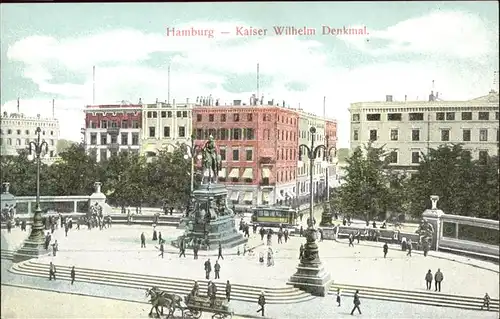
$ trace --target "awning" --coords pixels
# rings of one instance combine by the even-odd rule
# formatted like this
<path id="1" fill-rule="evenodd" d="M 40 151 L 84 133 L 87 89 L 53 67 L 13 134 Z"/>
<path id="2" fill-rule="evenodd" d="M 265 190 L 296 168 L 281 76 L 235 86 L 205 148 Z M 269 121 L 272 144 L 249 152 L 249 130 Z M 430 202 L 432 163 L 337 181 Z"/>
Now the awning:
<path id="1" fill-rule="evenodd" d="M 249 202 L 253 201 L 253 193 L 251 192 L 246 192 L 244 196 L 243 201 L 251 201 Z"/>
<path id="2" fill-rule="evenodd" d="M 228 177 L 231 178 L 239 178 L 239 168 L 233 168 L 230 173 Z"/>
<path id="3" fill-rule="evenodd" d="M 263 192 L 262 195 L 262 200 L 265 202 L 269 202 L 269 197 L 270 193 L 268 192 Z"/>
<path id="4" fill-rule="evenodd" d="M 230 200 L 233 201 L 238 201 L 239 196 L 239 192 L 233 192 L 230 197 Z"/>
<path id="5" fill-rule="evenodd" d="M 226 172 L 227 174 L 226 169 L 227 168 L 223 168 L 219 171 L 218 176 L 218 177 L 222 178 L 226 178 Z"/>
<path id="6" fill-rule="evenodd" d="M 289 191 L 287 193 L 288 197 L 293 198 L 295 198 L 295 194 L 293 192 Z"/>
<path id="7" fill-rule="evenodd" d="M 249 179 L 253 179 L 253 169 L 251 168 L 245 168 L 244 172 L 242 176 L 242 178 Z"/>
<path id="8" fill-rule="evenodd" d="M 268 178 L 270 177 L 270 173 L 271 173 L 269 168 L 264 168 L 266 167 L 262 168 L 262 178 Z"/>

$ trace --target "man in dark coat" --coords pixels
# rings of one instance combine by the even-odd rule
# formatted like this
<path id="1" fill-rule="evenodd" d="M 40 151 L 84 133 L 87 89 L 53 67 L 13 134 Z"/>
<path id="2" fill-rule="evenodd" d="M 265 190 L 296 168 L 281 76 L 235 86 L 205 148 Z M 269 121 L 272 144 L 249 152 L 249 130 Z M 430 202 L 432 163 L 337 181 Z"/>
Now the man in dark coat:
<path id="1" fill-rule="evenodd" d="M 146 239 L 144 233 L 142 233 L 140 237 L 141 243 L 141 248 L 146 248 Z"/>
<path id="2" fill-rule="evenodd" d="M 161 258 L 164 258 L 164 244 L 163 242 L 161 243 L 159 248 L 160 252 L 159 256 L 161 256 Z"/>
<path id="3" fill-rule="evenodd" d="M 359 290 L 356 290 L 353 301 L 354 306 L 351 312 L 351 315 L 353 315 L 355 310 L 357 309 L 360 315 L 361 313 L 360 307 Z"/>
<path id="4" fill-rule="evenodd" d="M 304 251 L 304 247 L 302 243 L 299 249 L 299 259 L 302 259 Z"/>
<path id="5" fill-rule="evenodd" d="M 441 282 L 443 281 L 444 277 L 442 272 L 438 269 L 434 276 L 435 284 L 435 291 L 441 291 Z"/>
<path id="6" fill-rule="evenodd" d="M 257 310 L 257 314 L 259 312 L 261 312 L 261 315 L 264 316 L 265 310 L 265 305 L 266 303 L 264 293 L 262 290 L 261 294 L 258 299 L 258 304 L 260 307 L 261 308 Z"/>
<path id="7" fill-rule="evenodd" d="M 433 275 L 430 269 L 429 268 L 428 272 L 425 277 L 426 284 L 426 288 L 427 290 L 431 290 L 432 285 Z"/>
<path id="8" fill-rule="evenodd" d="M 216 262 L 214 266 L 215 278 L 215 279 L 219 279 L 220 277 L 220 267 L 221 269 L 219 262 L 218 264 L 218 260 L 216 260 Z"/>
<path id="9" fill-rule="evenodd" d="M 193 246 L 194 259 L 198 259 L 199 244 L 197 244 L 199 243 L 195 240 L 194 239 Z"/>
<path id="10" fill-rule="evenodd" d="M 75 266 L 73 266 L 71 270 L 70 277 L 71 275 L 71 285 L 73 285 L 73 282 L 74 284 L 76 274 L 75 273 Z"/>
<path id="11" fill-rule="evenodd" d="M 231 287 L 230 281 L 228 279 L 226 285 L 225 289 L 226 297 L 226 298 L 228 302 L 230 301 Z"/>
<path id="12" fill-rule="evenodd" d="M 55 265 L 51 262 L 50 261 L 49 270 L 49 280 L 52 280 L 52 277 L 55 281 L 56 279 L 56 269 Z"/>
<path id="13" fill-rule="evenodd" d="M 179 257 L 182 257 L 180 256 L 186 257 L 185 252 L 185 240 L 183 237 L 180 242 L 180 252 Z"/>
<path id="14" fill-rule="evenodd" d="M 215 283 L 212 282 L 211 287 L 212 285 L 211 293 L 210 297 L 209 295 L 211 307 L 212 307 L 216 304 L 215 303 L 217 292 L 217 288 L 215 284 Z"/>
<path id="15" fill-rule="evenodd" d="M 222 247 L 220 242 L 219 241 L 218 252 L 218 256 L 217 260 L 219 260 L 221 257 L 224 261 L 224 257 L 222 255 Z"/>
<path id="16" fill-rule="evenodd" d="M 383 246 L 384 259 L 385 257 L 386 259 L 386 256 L 388 252 L 388 246 L 386 242 Z"/>
<path id="17" fill-rule="evenodd" d="M 284 234 L 283 232 L 284 236 L 285 242 L 286 244 L 289 236 L 289 232 L 288 229 L 285 229 Z"/>
<path id="18" fill-rule="evenodd" d="M 204 269 L 206 274 L 206 279 L 208 280 L 210 276 L 210 273 L 212 269 L 211 268 L 211 263 L 209 258 L 205 263 L 204 265 Z"/>

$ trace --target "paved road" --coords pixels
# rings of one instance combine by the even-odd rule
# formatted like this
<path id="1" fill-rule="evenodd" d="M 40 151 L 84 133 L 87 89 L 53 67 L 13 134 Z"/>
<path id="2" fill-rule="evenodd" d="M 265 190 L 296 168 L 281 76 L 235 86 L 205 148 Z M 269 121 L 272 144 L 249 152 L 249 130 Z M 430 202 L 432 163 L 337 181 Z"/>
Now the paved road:
<path id="1" fill-rule="evenodd" d="M 325 241 L 318 243 L 321 257 L 336 282 L 350 284 L 416 290 L 425 290 L 424 276 L 428 269 L 435 271 L 440 267 L 444 274 L 443 293 L 478 296 L 482 297 L 486 291 L 494 298 L 499 297 L 499 283 L 498 265 L 454 255 L 439 252 L 431 252 L 428 258 L 414 252 L 414 256 L 408 258 L 405 253 L 397 249 L 391 250 L 387 259 L 382 259 L 382 243 L 362 242 L 354 247 L 350 247 L 344 242 Z M 207 258 L 216 259 L 217 251 L 200 251 L 200 260 L 193 260 L 192 251 L 187 251 L 187 258 L 179 258 L 175 248 L 167 245 L 167 253 L 164 259 L 158 257 L 157 243 L 151 240 L 152 228 L 147 226 L 137 226 L 115 225 L 110 229 L 100 230 L 92 229 L 71 230 L 67 238 L 61 228 L 55 232 L 54 237 L 58 240 L 60 251 L 56 257 L 45 257 L 61 264 L 70 264 L 79 267 L 99 268 L 198 279 L 204 278 L 203 263 Z M 283 286 L 293 273 L 298 262 L 298 247 L 305 239 L 293 236 L 287 244 L 278 244 L 274 237 L 272 248 L 275 254 L 275 267 L 267 267 L 259 263 L 257 255 L 249 256 L 236 256 L 236 248 L 224 250 L 225 259 L 221 261 L 221 280 L 230 280 L 235 283 L 269 286 Z M 2 230 L 2 249 L 12 249 L 20 243 L 27 234 L 15 229 L 9 234 Z M 170 227 L 160 227 L 163 237 L 168 240 L 176 239 L 183 231 Z M 260 236 L 251 234 L 249 246 L 261 245 Z M 146 248 L 141 250 L 139 237 L 143 231 L 148 239 Z M 253 276 L 242 276 L 242 269 Z M 260 246 L 256 251 L 267 250 L 266 246 Z M 464 278 L 472 278 L 465 285 Z"/>

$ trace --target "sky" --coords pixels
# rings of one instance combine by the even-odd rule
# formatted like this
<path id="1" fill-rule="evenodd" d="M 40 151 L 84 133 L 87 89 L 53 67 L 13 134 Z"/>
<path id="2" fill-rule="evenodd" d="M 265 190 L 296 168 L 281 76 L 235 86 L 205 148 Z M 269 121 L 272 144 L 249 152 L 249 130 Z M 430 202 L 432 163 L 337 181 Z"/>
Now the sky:
<path id="1" fill-rule="evenodd" d="M 498 18 L 498 2 L 381 2 L 205 3 L 130 3 L 2 4 L 0 8 L 1 26 L 1 111 L 16 112 L 16 98 L 20 98 L 20 112 L 30 115 L 52 116 L 52 98 L 55 102 L 55 115 L 60 121 L 62 138 L 80 141 L 84 119 L 83 108 L 95 100 L 95 104 L 115 104 L 121 101 L 153 103 L 157 100 L 195 101 L 197 96 L 212 96 L 225 103 L 237 98 L 246 101 L 258 91 L 266 100 L 285 101 L 286 105 L 322 115 L 324 96 L 327 117 L 337 119 L 339 147 L 349 147 L 349 105 L 355 102 L 384 100 L 386 95 L 393 95 L 395 100 L 403 100 L 406 94 L 409 100 L 426 99 L 432 88 L 445 100 L 464 100 L 486 95 L 493 87 L 493 73 L 499 69 Z M 316 34 L 289 36 L 275 34 L 275 27 L 313 28 Z M 213 37 L 166 35 L 173 28 L 180 30 L 213 30 Z M 366 29 L 367 34 L 323 34 L 329 29 L 345 29 Z M 264 35 L 244 35 L 243 29 L 268 29 Z M 93 66 L 95 66 L 95 97 L 93 93 Z M 170 65 L 170 95 L 168 88 L 168 69 Z M 257 64 L 259 64 L 259 81 L 257 81 Z"/>

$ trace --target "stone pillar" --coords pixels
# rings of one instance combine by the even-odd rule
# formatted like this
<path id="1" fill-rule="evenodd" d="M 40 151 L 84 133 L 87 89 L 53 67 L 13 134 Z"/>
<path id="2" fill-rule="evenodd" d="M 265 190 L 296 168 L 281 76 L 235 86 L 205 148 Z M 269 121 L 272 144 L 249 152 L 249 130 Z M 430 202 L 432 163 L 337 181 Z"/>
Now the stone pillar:
<path id="1" fill-rule="evenodd" d="M 95 190 L 93 194 L 89 196 L 89 205 L 95 205 L 95 203 L 97 203 L 102 206 L 104 205 L 106 200 L 106 196 L 101 192 L 101 188 L 102 184 L 101 182 L 95 182 L 94 185 Z"/>
<path id="2" fill-rule="evenodd" d="M 458 239 L 459 225 L 459 223 L 455 223 L 455 239 Z"/>
<path id="3" fill-rule="evenodd" d="M 27 211 L 28 209 L 27 213 L 30 214 L 32 213 L 32 207 L 31 203 L 33 202 L 29 201 L 27 203 Z"/>
<path id="4" fill-rule="evenodd" d="M 438 251 L 439 249 L 439 242 L 442 235 L 442 221 L 441 216 L 445 214 L 443 211 L 437 208 L 437 203 L 439 199 L 439 196 L 433 195 L 430 197 L 432 205 L 431 209 L 427 209 L 422 213 L 422 218 L 428 222 L 433 226 L 434 231 L 431 245 L 431 249 Z"/>
<path id="5" fill-rule="evenodd" d="M 74 202 L 74 212 L 77 212 L 78 202 L 76 199 Z"/>

